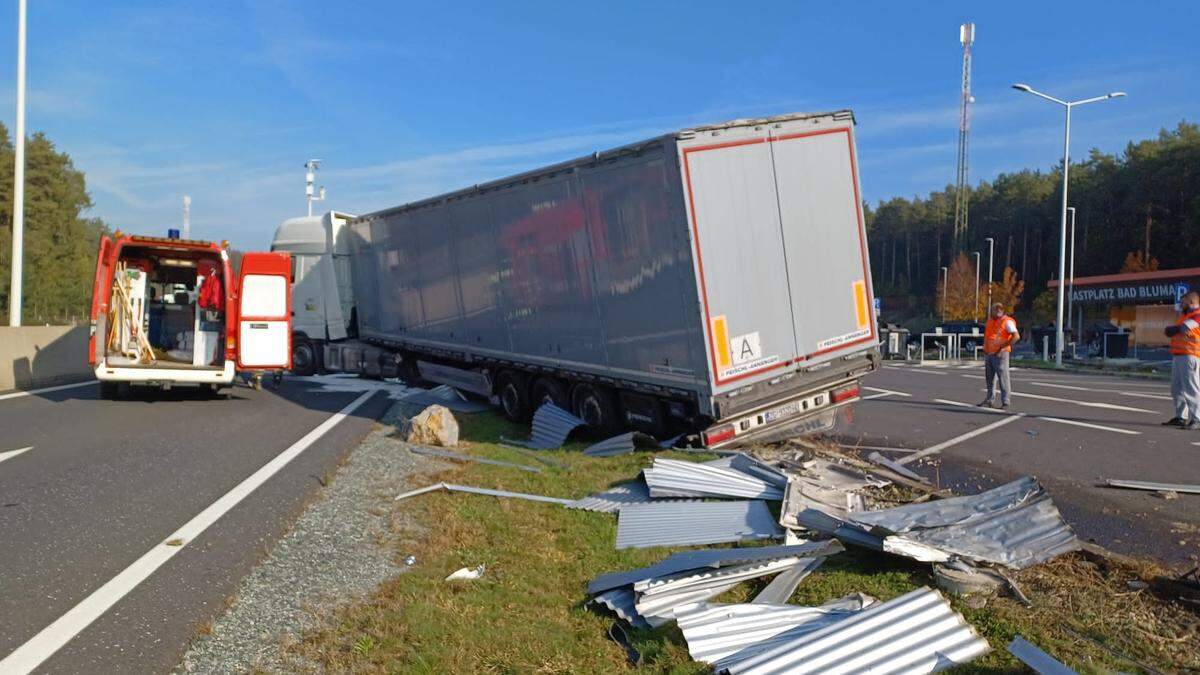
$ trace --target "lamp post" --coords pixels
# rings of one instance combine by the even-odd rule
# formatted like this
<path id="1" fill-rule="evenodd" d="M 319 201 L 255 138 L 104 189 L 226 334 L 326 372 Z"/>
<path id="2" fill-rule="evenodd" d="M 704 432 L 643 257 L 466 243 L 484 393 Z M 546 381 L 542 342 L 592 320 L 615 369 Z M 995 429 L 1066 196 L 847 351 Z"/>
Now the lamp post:
<path id="1" fill-rule="evenodd" d="M 990 316 L 991 312 L 992 298 L 993 271 L 994 251 L 994 239 L 989 237 L 984 240 L 988 242 L 989 248 L 989 264 L 988 287 L 988 291 L 987 310 L 984 315 Z"/>
<path id="2" fill-rule="evenodd" d="M 941 269 L 943 280 L 942 307 L 941 312 L 942 322 L 944 323 L 946 319 L 946 307 L 948 292 L 948 268 L 942 265 Z"/>
<path id="3" fill-rule="evenodd" d="M 1068 207 L 1070 219 L 1070 245 L 1067 299 L 1067 305 L 1066 320 L 1069 325 L 1073 323 L 1073 289 L 1074 273 L 1075 251 L 1075 229 L 1076 211 L 1075 207 Z"/>
<path id="4" fill-rule="evenodd" d="M 16 95 L 14 189 L 13 196 L 12 254 L 9 305 L 9 325 L 13 327 L 21 326 L 22 306 L 24 199 L 25 138 L 26 6 L 26 0 L 18 0 L 18 39 Z"/>
<path id="5" fill-rule="evenodd" d="M 1058 368 L 1062 368 L 1063 336 L 1063 321 L 1065 286 L 1066 241 L 1068 190 L 1070 125 L 1070 115 L 1072 107 L 1125 96 L 1125 92 L 1114 92 L 1101 96 L 1068 102 L 1034 90 L 1027 84 L 1018 83 L 1011 86 L 1016 89 L 1039 97 L 1063 106 L 1065 110 L 1065 118 L 1063 164 L 1063 181 L 1060 238 L 1060 256 L 1058 274 L 1059 283 L 1057 296 L 1055 361 Z"/>
<path id="6" fill-rule="evenodd" d="M 980 273 L 980 264 L 981 252 L 974 252 L 975 260 L 975 290 L 973 312 L 972 317 L 977 324 L 978 320 L 979 279 Z"/>

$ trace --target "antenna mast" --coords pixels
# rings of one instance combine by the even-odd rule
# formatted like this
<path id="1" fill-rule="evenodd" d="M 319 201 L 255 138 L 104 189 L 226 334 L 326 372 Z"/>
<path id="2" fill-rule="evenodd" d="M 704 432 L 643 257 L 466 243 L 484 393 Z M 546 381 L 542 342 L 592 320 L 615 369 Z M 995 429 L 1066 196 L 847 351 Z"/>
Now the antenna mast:
<path id="1" fill-rule="evenodd" d="M 971 50 L 975 37 L 975 23 L 965 23 L 960 26 L 960 41 L 963 51 L 957 167 L 955 205 L 954 238 L 954 250 L 958 251 L 965 247 L 966 232 L 968 227 L 969 199 L 969 151 L 970 105 L 975 102 L 971 92 Z"/>
<path id="2" fill-rule="evenodd" d="M 183 213 L 182 234 L 182 238 L 186 240 L 190 239 L 190 209 L 191 199 L 189 195 L 184 195 L 182 199 L 183 203 Z"/>
<path id="3" fill-rule="evenodd" d="M 310 159 L 305 163 L 306 173 L 306 189 L 307 211 L 308 216 L 313 216 L 313 201 L 321 201 L 325 199 L 325 189 L 323 185 L 319 189 L 319 196 L 314 196 L 314 187 L 315 173 L 319 166 L 321 159 Z"/>

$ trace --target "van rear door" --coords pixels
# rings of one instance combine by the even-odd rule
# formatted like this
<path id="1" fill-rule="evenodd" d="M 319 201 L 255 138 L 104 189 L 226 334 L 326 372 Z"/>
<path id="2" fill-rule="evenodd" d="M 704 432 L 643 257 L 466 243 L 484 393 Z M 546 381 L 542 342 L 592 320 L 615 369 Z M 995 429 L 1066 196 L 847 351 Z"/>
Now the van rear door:
<path id="1" fill-rule="evenodd" d="M 256 252 L 243 254 L 238 283 L 238 311 L 237 364 L 239 368 L 262 370 L 286 369 L 291 367 L 291 302 L 290 255 L 282 252 Z"/>
<path id="2" fill-rule="evenodd" d="M 113 273 L 111 255 L 113 243 L 110 237 L 104 235 L 100 239 L 93 285 L 93 295 L 90 311 L 90 330 L 88 354 L 89 365 L 95 366 L 103 360 L 107 337 L 107 327 L 108 303 Z"/>

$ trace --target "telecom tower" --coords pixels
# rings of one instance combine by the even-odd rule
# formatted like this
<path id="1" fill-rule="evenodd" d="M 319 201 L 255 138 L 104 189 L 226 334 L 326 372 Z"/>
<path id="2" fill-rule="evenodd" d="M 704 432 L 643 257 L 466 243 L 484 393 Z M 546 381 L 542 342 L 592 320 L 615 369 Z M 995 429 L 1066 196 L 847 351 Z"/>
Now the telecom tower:
<path id="1" fill-rule="evenodd" d="M 191 199 L 189 195 L 184 195 L 182 199 L 183 205 L 183 211 L 182 238 L 186 240 L 190 238 L 190 207 Z"/>
<path id="2" fill-rule="evenodd" d="M 954 232 L 953 236 L 955 252 L 965 247 L 966 232 L 968 227 L 969 199 L 969 146 L 970 106 L 974 101 L 971 91 L 971 50 L 975 37 L 975 26 L 972 22 L 960 25 L 960 40 L 963 50 L 963 57 L 960 106 Z"/>
<path id="3" fill-rule="evenodd" d="M 308 216 L 313 216 L 313 211 L 312 207 L 314 201 L 321 201 L 325 199 L 325 186 L 319 187 L 319 196 L 314 196 L 314 187 L 315 173 L 319 167 L 320 159 L 311 159 L 305 162 L 306 174 L 306 195 Z"/>

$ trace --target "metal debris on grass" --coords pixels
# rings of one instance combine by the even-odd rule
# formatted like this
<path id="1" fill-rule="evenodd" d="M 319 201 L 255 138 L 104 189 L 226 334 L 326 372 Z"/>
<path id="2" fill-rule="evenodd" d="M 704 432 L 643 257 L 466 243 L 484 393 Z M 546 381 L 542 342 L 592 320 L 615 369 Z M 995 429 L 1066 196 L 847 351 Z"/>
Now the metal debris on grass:
<path id="1" fill-rule="evenodd" d="M 538 450 L 547 450 L 561 448 L 568 437 L 576 428 L 585 425 L 584 420 L 551 403 L 547 402 L 542 404 L 534 414 L 530 440 L 524 441 L 502 438 L 502 442 Z"/>
<path id="2" fill-rule="evenodd" d="M 639 446 L 653 448 L 659 447 L 656 439 L 646 434 L 634 431 L 618 435 L 593 444 L 584 450 L 583 454 L 596 457 L 611 457 L 631 453 Z"/>
<path id="3" fill-rule="evenodd" d="M 396 501 L 438 490 L 445 490 L 455 492 L 463 492 L 490 496 L 522 499 L 564 505 L 570 505 L 574 500 L 522 493 L 460 485 L 441 482 L 397 495 L 394 499 Z"/>
<path id="4" fill-rule="evenodd" d="M 677 546 L 737 542 L 746 539 L 782 538 L 783 533 L 763 501 L 751 501 L 682 503 L 653 501 L 649 503 L 630 505 L 620 509 L 616 542 L 616 549 L 662 546 Z"/>
<path id="5" fill-rule="evenodd" d="M 1075 675 L 1077 673 L 1019 635 L 1018 635 L 1006 646 L 1009 652 L 1039 675 Z"/>
<path id="6" fill-rule="evenodd" d="M 699 463 L 659 458 L 655 458 L 653 466 L 644 470 L 643 475 L 653 497 L 698 497 L 763 499 L 780 500 L 783 496 L 782 488 L 736 469 Z"/>
<path id="7" fill-rule="evenodd" d="M 474 568 L 470 568 L 464 567 L 457 570 L 446 577 L 443 581 L 464 581 L 475 580 L 481 578 L 485 571 L 485 565 L 482 564 Z"/>

